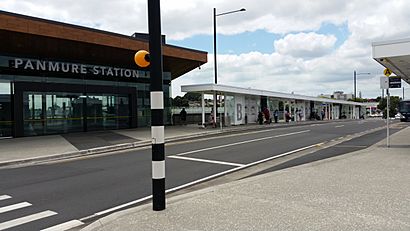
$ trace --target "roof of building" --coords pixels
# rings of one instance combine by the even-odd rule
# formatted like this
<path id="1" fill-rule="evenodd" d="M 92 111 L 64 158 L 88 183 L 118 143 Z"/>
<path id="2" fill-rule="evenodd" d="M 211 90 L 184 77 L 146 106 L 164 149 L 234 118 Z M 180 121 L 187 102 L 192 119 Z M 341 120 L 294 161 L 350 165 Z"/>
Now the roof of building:
<path id="1" fill-rule="evenodd" d="M 0 52 L 4 53 L 19 54 L 31 56 L 37 56 L 41 55 L 54 57 L 64 59 L 76 58 L 86 62 L 121 64 L 128 67 L 135 67 L 133 56 L 136 51 L 143 49 L 148 50 L 148 40 L 138 37 L 134 37 L 91 28 L 48 20 L 4 11 L 0 11 L 0 35 L 2 39 L 0 46 Z M 163 61 L 164 71 L 171 71 L 173 80 L 174 79 L 202 65 L 207 62 L 207 52 L 185 48 L 167 44 L 163 44 Z"/>
<path id="2" fill-rule="evenodd" d="M 410 84 L 410 38 L 406 38 L 404 39 L 400 39 L 387 41 L 373 42 L 372 47 L 373 59 L 375 60 L 383 66 L 388 68 L 392 70 L 394 74 L 401 77 L 405 81 Z"/>
<path id="3" fill-rule="evenodd" d="M 326 103 L 333 103 L 353 105 L 365 106 L 365 104 L 357 102 L 341 100 L 337 100 L 333 99 L 317 97 L 294 94 L 285 93 L 270 91 L 257 89 L 236 87 L 234 86 L 230 86 L 218 84 L 200 84 L 196 85 L 187 85 L 181 86 L 181 92 L 203 92 L 207 94 L 213 94 L 214 91 L 218 92 L 222 92 L 236 94 L 240 94 L 258 96 L 265 96 L 277 98 L 290 99 L 299 100 L 314 101 Z"/>

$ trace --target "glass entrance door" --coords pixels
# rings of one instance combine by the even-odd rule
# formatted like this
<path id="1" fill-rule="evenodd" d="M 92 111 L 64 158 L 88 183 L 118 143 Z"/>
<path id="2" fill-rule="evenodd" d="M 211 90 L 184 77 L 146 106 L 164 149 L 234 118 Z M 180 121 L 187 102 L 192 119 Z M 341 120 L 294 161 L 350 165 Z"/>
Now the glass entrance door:
<path id="1" fill-rule="evenodd" d="M 12 136 L 12 131 L 13 123 L 11 115 L 12 107 L 11 100 L 10 87 L 10 83 L 8 82 L 0 82 L 0 138 L 4 137 L 8 137 Z"/>
<path id="2" fill-rule="evenodd" d="M 45 113 L 45 101 L 42 99 L 45 99 L 44 94 L 38 93 L 28 92 L 23 93 L 24 102 L 24 109 L 23 113 L 24 123 L 24 136 L 30 136 L 41 135 L 45 134 L 45 121 L 44 117 Z"/>
<path id="3" fill-rule="evenodd" d="M 46 96 L 46 128 L 47 134 L 56 134 L 72 132 L 79 132 L 83 131 L 83 96 L 78 93 L 48 93 Z"/>
<path id="4" fill-rule="evenodd" d="M 102 95 L 92 95 L 87 97 L 87 128 L 89 131 L 96 130 L 105 130 L 123 128 L 128 128 L 130 119 L 129 100 L 129 96 L 121 95 L 104 94 Z"/>
<path id="5" fill-rule="evenodd" d="M 73 132 L 104 130 L 123 128 L 129 128 L 130 124 L 130 120 L 129 97 L 125 95 L 102 94 L 102 95 L 85 96 L 80 93 L 52 92 L 24 92 L 23 96 L 24 108 L 23 114 L 24 122 L 24 136 L 31 136 L 51 134 L 59 134 Z"/>

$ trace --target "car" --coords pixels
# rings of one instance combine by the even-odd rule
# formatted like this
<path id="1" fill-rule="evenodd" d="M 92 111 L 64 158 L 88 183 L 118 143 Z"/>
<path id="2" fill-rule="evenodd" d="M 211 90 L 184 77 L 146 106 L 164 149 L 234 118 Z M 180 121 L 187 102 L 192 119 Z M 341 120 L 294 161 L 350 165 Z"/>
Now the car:
<path id="1" fill-rule="evenodd" d="M 400 120 L 404 119 L 405 118 L 400 112 L 395 115 L 395 119 Z"/>

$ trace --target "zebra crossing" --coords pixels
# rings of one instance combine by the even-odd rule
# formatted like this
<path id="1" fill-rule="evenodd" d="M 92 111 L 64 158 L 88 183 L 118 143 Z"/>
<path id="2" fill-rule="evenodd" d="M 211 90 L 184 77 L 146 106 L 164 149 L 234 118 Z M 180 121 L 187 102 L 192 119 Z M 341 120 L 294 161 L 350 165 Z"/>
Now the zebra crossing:
<path id="1" fill-rule="evenodd" d="M 46 210 L 27 215 L 9 220 L 1 222 L 0 225 L 0 231 L 5 230 L 11 229 L 13 228 L 18 229 L 19 226 L 43 219 L 55 216 L 59 213 L 50 210 Z M 42 229 L 42 231 L 62 231 L 71 229 L 84 224 L 84 223 L 78 220 L 71 220 L 66 222 Z M 17 210 L 22 210 L 30 207 L 34 205 L 26 201 L 22 202 L 8 204 L 4 206 L 0 207 L 0 215 Z M 7 202 L 7 200 L 12 199 L 12 196 L 8 195 L 0 195 L 0 202 Z"/>

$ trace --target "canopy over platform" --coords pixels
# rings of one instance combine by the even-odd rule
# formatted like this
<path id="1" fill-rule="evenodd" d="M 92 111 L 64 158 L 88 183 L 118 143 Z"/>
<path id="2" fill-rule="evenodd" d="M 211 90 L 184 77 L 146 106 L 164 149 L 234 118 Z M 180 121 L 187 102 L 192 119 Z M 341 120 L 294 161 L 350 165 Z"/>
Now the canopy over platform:
<path id="1" fill-rule="evenodd" d="M 375 60 L 383 66 L 392 70 L 394 74 L 401 77 L 404 81 L 410 84 L 410 37 L 405 39 L 377 42 L 372 43 L 372 47 L 373 59 Z"/>
<path id="2" fill-rule="evenodd" d="M 263 96 L 283 99 L 296 100 L 313 101 L 327 103 L 334 103 L 351 105 L 364 106 L 366 104 L 350 101 L 340 100 L 318 97 L 301 95 L 297 94 L 292 94 L 263 90 L 248 88 L 244 88 L 232 86 L 217 84 L 200 84 L 196 85 L 189 85 L 181 86 L 181 92 L 198 92 L 208 94 L 213 94 L 214 92 L 223 93 L 241 94 L 245 95 L 256 96 Z"/>
<path id="3" fill-rule="evenodd" d="M 324 119 L 329 120 L 349 118 L 350 119 L 357 119 L 365 117 L 365 110 L 366 104 L 351 101 L 339 100 L 334 99 L 293 94 L 239 87 L 216 84 L 201 84 L 197 85 L 186 85 L 181 87 L 181 91 L 186 92 L 196 92 L 202 94 L 202 124 L 206 124 L 204 94 L 213 95 L 214 101 L 210 119 L 208 121 L 215 126 L 218 119 L 218 113 L 220 112 L 219 117 L 220 126 L 238 125 L 242 124 L 262 122 L 261 112 L 263 112 L 266 123 L 271 123 L 270 118 L 274 118 L 275 123 L 281 120 L 286 122 L 293 121 L 303 121 L 315 119 Z M 224 110 L 218 112 L 216 105 L 218 104 L 216 99 L 219 94 L 219 104 Z"/>

